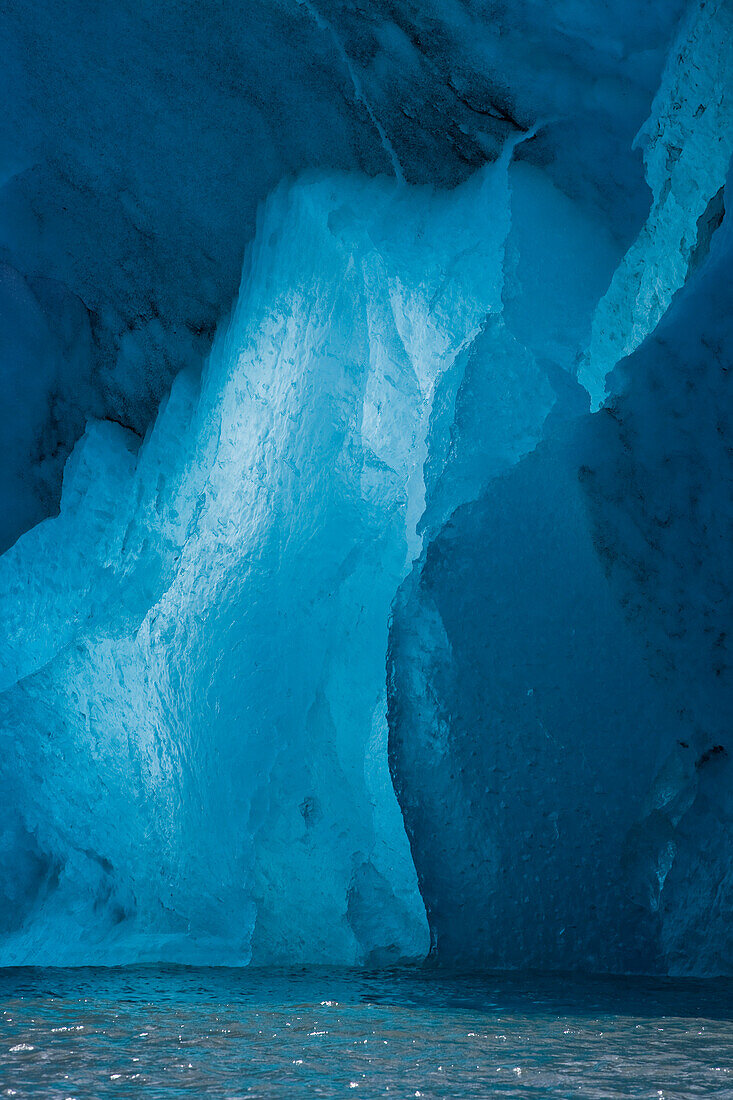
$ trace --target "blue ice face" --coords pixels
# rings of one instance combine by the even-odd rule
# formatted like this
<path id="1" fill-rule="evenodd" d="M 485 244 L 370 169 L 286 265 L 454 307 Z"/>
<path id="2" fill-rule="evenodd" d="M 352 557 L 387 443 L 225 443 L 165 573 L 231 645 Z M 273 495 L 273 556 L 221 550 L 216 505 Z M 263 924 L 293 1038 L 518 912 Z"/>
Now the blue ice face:
<path id="1" fill-rule="evenodd" d="M 626 20 L 619 5 L 495 5 L 499 37 L 459 3 L 400 19 L 309 2 L 259 11 L 273 34 L 249 40 L 227 11 L 208 14 L 212 41 L 192 59 L 182 100 L 167 78 L 188 39 L 172 8 L 154 31 L 129 4 L 117 11 L 108 90 L 81 67 L 95 142 L 59 120 L 55 97 L 38 109 L 33 41 L 47 18 L 42 4 L 32 16 L 7 131 L 26 118 L 29 150 L 45 149 L 56 131 L 72 165 L 60 183 L 44 152 L 36 169 L 9 168 L 0 287 L 0 358 L 13 399 L 0 440 L 5 458 L 6 544 L 28 528 L 0 561 L 0 963 L 115 963 L 145 959 L 229 963 L 381 964 L 426 956 L 502 965 L 711 971 L 729 968 L 728 660 L 730 426 L 725 414 L 731 256 L 724 187 L 733 143 L 728 6 L 653 4 Z M 130 45 L 130 125 L 147 135 L 126 147 L 108 115 L 123 41 Z M 70 33 L 74 4 L 60 16 L 54 60 L 61 68 L 99 41 Z M 245 97 L 216 83 L 239 56 L 261 98 Z M 239 293 L 228 316 L 244 243 L 250 236 Z M 290 169 L 312 169 L 274 186 Z M 451 58 L 450 77 L 430 85 Z"/>
<path id="2" fill-rule="evenodd" d="M 641 136 L 653 198 L 648 218 L 599 299 L 591 292 L 592 274 L 564 288 L 567 311 L 554 308 L 548 287 L 538 294 L 539 310 L 528 308 L 529 274 L 515 302 L 504 293 L 506 327 L 538 355 L 576 339 L 577 377 L 600 412 L 582 417 L 582 400 L 571 379 L 547 370 L 557 395 L 540 444 L 523 456 L 497 455 L 498 401 L 483 401 L 469 371 L 457 400 L 451 439 L 425 513 L 444 520 L 403 585 L 394 608 L 389 661 L 391 763 L 439 957 L 504 966 L 727 973 L 731 946 L 727 906 L 732 883 L 729 865 L 730 763 L 727 733 L 733 685 L 727 655 L 730 618 L 730 430 L 726 379 L 731 338 L 731 230 L 723 220 L 725 182 L 732 149 L 730 86 L 730 12 L 691 10 Z M 534 385 L 507 417 L 515 431 L 541 390 Z M 524 219 L 513 218 L 506 254 L 541 206 L 534 195 Z M 482 353 L 482 342 L 474 342 L 471 369 Z M 583 260 L 573 257 L 565 270 L 579 272 Z"/>
<path id="3" fill-rule="evenodd" d="M 3 730 L 9 750 L 3 780 L 24 790 L 19 816 L 55 869 L 56 885 L 38 893 L 29 923 L 6 942 L 6 958 L 114 961 L 141 957 L 266 962 L 371 962 L 423 957 L 428 945 L 424 912 L 387 765 L 385 660 L 390 603 L 420 543 L 415 528 L 424 505 L 423 469 L 435 389 L 490 312 L 499 310 L 509 191 L 506 156 L 455 193 L 445 194 L 344 177 L 280 187 L 264 209 L 236 308 L 217 338 L 200 391 L 183 375 L 143 444 L 117 424 L 92 424 L 66 467 L 61 515 L 30 532 L 3 558 L 2 597 L 8 630 L 3 649 Z M 23 606 L 16 599 L 19 584 L 29 589 Z"/>
<path id="4" fill-rule="evenodd" d="M 148 3 L 127 0 L 102 8 L 92 1 L 7 0 L 0 12 L 0 35 L 4 44 L 0 133 L 0 258 L 0 308 L 3 314 L 0 366 L 5 386 L 17 395 L 0 408 L 0 552 L 58 505 L 63 465 L 89 418 L 108 416 L 143 436 L 180 370 L 200 371 L 215 331 L 236 297 L 245 249 L 255 235 L 257 209 L 281 179 L 307 170 L 381 173 L 429 186 L 454 187 L 499 153 L 505 142 L 543 121 L 543 128 L 520 154 L 576 200 L 603 211 L 603 223 L 628 245 L 635 237 L 648 203 L 640 153 L 631 142 L 647 117 L 684 0 L 649 0 L 628 15 L 626 0 L 601 5 L 540 0 L 497 0 L 485 6 L 445 0 L 357 5 L 346 0 L 249 0 L 246 5 L 216 0 L 165 3 L 151 16 Z M 8 279 L 26 287 L 29 303 L 12 302 L 25 352 L 16 357 L 4 313 Z"/>

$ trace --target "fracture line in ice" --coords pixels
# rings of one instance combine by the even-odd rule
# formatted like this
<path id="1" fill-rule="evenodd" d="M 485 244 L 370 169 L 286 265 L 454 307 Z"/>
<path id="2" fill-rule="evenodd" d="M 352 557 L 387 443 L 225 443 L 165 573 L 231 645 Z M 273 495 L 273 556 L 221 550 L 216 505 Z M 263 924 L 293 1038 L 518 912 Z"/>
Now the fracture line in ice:
<path id="1" fill-rule="evenodd" d="M 297 4 L 305 9 L 319 28 L 330 35 L 336 49 L 344 64 L 352 84 L 356 100 L 364 107 L 379 136 L 381 144 L 391 163 L 396 178 L 399 183 L 405 183 L 404 174 L 395 150 L 363 89 L 362 85 L 351 60 L 338 34 L 332 24 L 320 13 L 311 0 L 296 0 Z"/>
<path id="2" fill-rule="evenodd" d="M 635 349 L 654 328 L 667 309 L 675 292 L 685 283 L 695 259 L 709 247 L 709 239 L 722 218 L 722 193 L 733 150 L 733 5 L 730 0 L 702 0 L 690 10 L 669 56 L 667 66 L 648 120 L 637 135 L 636 144 L 643 148 L 647 179 L 654 198 L 646 224 L 619 267 L 595 315 L 590 347 L 579 371 L 579 379 L 591 395 L 593 408 L 599 407 L 605 398 L 607 377 L 617 362 Z"/>

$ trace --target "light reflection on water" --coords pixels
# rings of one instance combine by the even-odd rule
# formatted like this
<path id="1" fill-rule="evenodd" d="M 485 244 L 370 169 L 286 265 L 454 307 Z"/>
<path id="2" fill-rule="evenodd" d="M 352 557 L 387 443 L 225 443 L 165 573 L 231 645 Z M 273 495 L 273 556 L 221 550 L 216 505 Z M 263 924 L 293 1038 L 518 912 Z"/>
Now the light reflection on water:
<path id="1" fill-rule="evenodd" d="M 282 1097 L 409 1097 L 440 1098 L 533 1097 L 644 1098 L 733 1097 L 733 985 L 729 982 L 682 982 L 642 979 L 591 979 L 496 975 L 454 975 L 432 970 L 405 970 L 380 973 L 315 970 L 277 972 L 183 968 L 129 968 L 113 970 L 0 970 L 0 1096 L 91 1099 L 106 1096 L 259 1098 Z"/>

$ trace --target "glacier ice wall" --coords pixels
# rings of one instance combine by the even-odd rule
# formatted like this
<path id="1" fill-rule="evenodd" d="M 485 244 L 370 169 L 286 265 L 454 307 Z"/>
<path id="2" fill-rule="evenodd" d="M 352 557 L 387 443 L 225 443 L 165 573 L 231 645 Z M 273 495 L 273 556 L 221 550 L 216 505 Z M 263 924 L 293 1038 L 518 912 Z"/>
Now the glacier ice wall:
<path id="1" fill-rule="evenodd" d="M 650 0 L 629 18 L 625 3 L 431 0 L 423 5 L 312 0 L 167 5 L 154 15 L 136 0 L 103 13 L 88 1 L 9 3 L 2 9 L 9 107 L 0 121 L 0 359 L 8 400 L 0 411 L 0 640 L 0 963 L 113 963 L 151 959 L 224 963 L 382 963 L 423 957 L 493 965 L 710 973 L 731 972 L 730 635 L 730 462 L 731 230 L 725 202 L 732 144 L 730 0 Z"/>
<path id="2" fill-rule="evenodd" d="M 731 930 L 729 721 L 733 686 L 727 654 L 732 608 L 730 577 L 730 446 L 727 375 L 731 336 L 730 231 L 723 198 L 730 155 L 730 6 L 695 7 L 682 28 L 644 133 L 655 135 L 647 165 L 654 196 L 650 216 L 597 303 L 567 295 L 556 305 L 555 333 L 585 317 L 573 334 L 578 377 L 596 406 L 607 387 L 611 396 L 600 411 L 589 417 L 566 380 L 564 414 L 558 401 L 534 446 L 496 453 L 496 406 L 477 408 L 475 382 L 465 396 L 468 421 L 457 413 L 437 482 L 436 500 L 446 499 L 433 535 L 399 593 L 390 640 L 390 755 L 438 958 L 511 966 L 717 973 L 730 972 Z M 506 307 L 504 317 L 526 358 L 527 344 Z M 637 351 L 608 373 L 621 355 L 639 344 Z M 489 363 L 505 362 L 493 349 Z"/>
<path id="3" fill-rule="evenodd" d="M 163 958 L 225 962 L 359 962 L 421 957 L 428 948 L 424 912 L 388 768 L 384 662 L 390 604 L 415 548 L 424 492 L 422 469 L 434 393 L 487 316 L 500 307 L 501 265 L 508 218 L 507 149 L 504 156 L 452 193 L 337 176 L 281 186 L 265 204 L 234 314 L 216 340 L 200 393 L 187 375 L 180 376 L 144 443 L 116 423 L 92 423 L 66 466 L 60 516 L 37 526 L 0 560 L 0 604 L 6 631 L 0 653 L 4 808 L 2 872 L 13 915 L 1 961 L 78 962 Z"/>
<path id="4" fill-rule="evenodd" d="M 733 804 L 730 726 L 733 683 L 730 644 L 733 598 L 730 573 L 730 540 L 733 518 L 733 454 L 730 443 L 730 366 L 733 349 L 733 230 L 727 216 L 711 243 L 708 263 L 678 296 L 651 338 L 617 368 L 613 382 L 618 394 L 593 424 L 593 447 L 582 473 L 595 541 L 615 598 L 645 647 L 646 664 L 682 723 L 680 737 L 665 729 L 657 769 L 626 845 L 635 877 L 653 885 L 646 902 L 658 918 L 655 931 L 665 966 L 677 972 L 730 973 L 733 882 L 729 855 Z"/>

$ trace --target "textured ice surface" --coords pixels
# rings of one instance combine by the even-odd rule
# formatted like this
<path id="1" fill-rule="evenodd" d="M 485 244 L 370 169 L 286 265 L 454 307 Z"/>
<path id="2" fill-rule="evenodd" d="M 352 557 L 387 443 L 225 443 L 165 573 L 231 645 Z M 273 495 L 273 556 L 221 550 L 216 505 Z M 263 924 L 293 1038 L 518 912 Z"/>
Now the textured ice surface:
<path id="1" fill-rule="evenodd" d="M 287 174 L 314 167 L 403 175 L 410 182 L 454 186 L 498 153 L 505 139 L 543 119 L 552 121 L 520 155 L 545 169 L 562 188 L 603 209 L 628 247 L 647 214 L 640 155 L 631 151 L 632 138 L 646 117 L 684 0 L 651 0 L 627 19 L 625 0 L 600 5 L 562 0 L 496 0 L 482 7 L 456 0 L 427 0 L 419 5 L 379 0 L 363 6 L 348 0 L 174 0 L 153 7 L 145 0 L 117 0 L 112 7 L 89 0 L 6 0 L 0 11 L 0 35 L 4 44 L 0 130 L 0 261 L 12 267 L 15 279 L 53 278 L 79 306 L 43 306 L 51 330 L 69 324 L 68 309 L 85 309 L 92 338 L 89 385 L 78 385 L 67 372 L 51 381 L 46 370 L 36 375 L 37 405 L 23 426 L 33 470 L 21 485 L 16 473 L 0 482 L 0 551 L 59 502 L 62 464 L 89 417 L 107 415 L 144 434 L 174 376 L 184 367 L 199 370 L 219 321 L 236 295 L 245 247 L 253 236 L 257 205 Z M 19 409 L 0 408 L 0 438 L 14 431 Z M 0 345 L 0 369 L 10 370 Z"/>
<path id="2" fill-rule="evenodd" d="M 583 405 L 568 378 L 536 446 L 497 453 L 494 430 L 503 420 L 468 393 L 468 420 L 456 413 L 451 445 L 467 464 L 449 454 L 435 488 L 442 522 L 399 593 L 390 640 L 390 760 L 439 957 L 509 965 L 728 972 L 731 964 L 730 790 L 729 731 L 733 686 L 727 654 L 733 608 L 730 579 L 731 485 L 728 374 L 731 340 L 730 227 L 723 219 L 725 173 L 730 156 L 730 7 L 712 4 L 693 12 L 673 53 L 646 132 L 655 136 L 646 160 L 655 195 L 650 218 L 597 306 L 568 292 L 552 304 L 556 333 L 571 330 L 578 340 L 579 376 L 597 403 L 605 387 L 588 367 L 608 355 L 607 367 L 665 318 L 654 334 L 610 375 L 611 402 L 594 416 L 579 416 Z M 543 391 L 535 384 L 506 421 L 515 433 Z M 503 318 L 514 333 L 526 307 L 511 320 L 507 305 Z"/>
<path id="3" fill-rule="evenodd" d="M 133 957 L 205 958 L 221 961 L 357 961 L 421 956 L 428 949 L 425 917 L 387 765 L 385 662 L 389 606 L 416 546 L 415 523 L 422 510 L 425 441 L 435 388 L 487 316 L 500 308 L 503 243 L 508 225 L 507 154 L 451 194 L 337 176 L 279 188 L 263 210 L 236 309 L 217 338 L 201 391 L 181 375 L 145 442 L 108 421 L 91 424 L 66 467 L 60 517 L 37 526 L 0 560 L 0 605 L 5 631 L 0 657 L 5 833 L 3 880 L 15 901 L 2 961 L 113 961 Z"/>
<path id="4" fill-rule="evenodd" d="M 5 5 L 7 107 L 0 122 L 0 360 L 8 398 L 0 412 L 0 547 L 0 652 L 0 962 L 70 963 L 168 959 L 208 962 L 382 962 L 425 955 L 509 965 L 713 972 L 731 970 L 730 771 L 730 471 L 731 237 L 725 187 L 731 152 L 731 3 L 650 1 L 629 15 L 625 2 L 385 3 L 359 7 L 345 0 L 166 5 L 158 12 L 128 0 L 101 14 L 89 1 L 10 3 Z"/>
<path id="5" fill-rule="evenodd" d="M 666 728 L 654 777 L 627 845 L 629 857 L 651 885 L 649 901 L 658 921 L 657 933 L 666 964 L 677 971 L 731 972 L 733 887 L 730 852 L 733 811 L 731 709 L 733 703 L 731 537 L 733 530 L 733 453 L 731 446 L 730 367 L 733 345 L 733 235 L 728 217 L 713 238 L 708 262 L 677 297 L 652 338 L 618 368 L 613 382 L 620 394 L 593 423 L 594 453 L 583 473 L 595 541 L 618 603 L 624 608 L 635 635 L 644 641 L 648 670 L 680 717 L 684 731 L 678 739 Z"/>
<path id="6" fill-rule="evenodd" d="M 724 213 L 723 189 L 733 150 L 733 108 L 729 91 L 733 84 L 733 7 L 725 0 L 691 5 L 672 49 L 650 116 L 634 142 L 644 150 L 647 178 L 653 194 L 652 207 L 643 230 L 615 274 L 610 287 L 594 316 L 593 337 L 579 376 L 598 407 L 605 395 L 605 377 L 619 359 L 633 351 L 655 326 L 691 270 L 702 261 Z"/>

